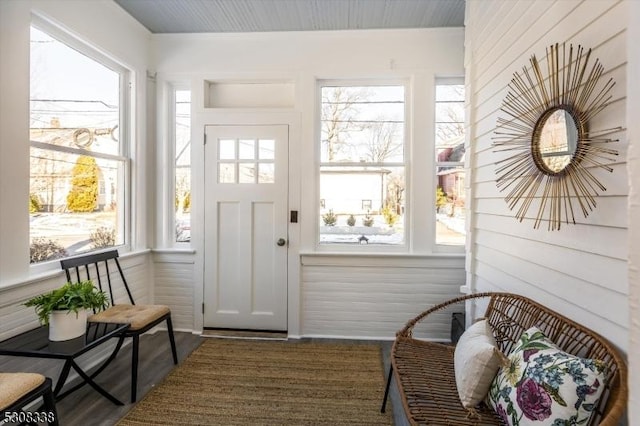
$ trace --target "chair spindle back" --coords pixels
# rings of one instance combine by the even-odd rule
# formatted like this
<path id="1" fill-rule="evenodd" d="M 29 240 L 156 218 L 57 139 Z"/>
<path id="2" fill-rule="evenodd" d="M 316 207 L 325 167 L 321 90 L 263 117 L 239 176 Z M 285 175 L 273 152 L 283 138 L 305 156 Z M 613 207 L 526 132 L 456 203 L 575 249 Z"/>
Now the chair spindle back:
<path id="1" fill-rule="evenodd" d="M 68 282 L 72 282 L 74 278 L 78 282 L 90 280 L 96 283 L 100 291 L 106 291 L 110 299 L 111 305 L 115 305 L 114 289 L 111 277 L 110 263 L 115 264 L 122 283 L 125 289 L 131 304 L 135 306 L 135 302 L 118 259 L 119 255 L 117 250 L 109 250 L 109 251 L 70 258 L 64 259 L 60 261 L 61 267 L 65 272 L 66 278 Z M 103 288 L 103 279 L 106 280 L 108 291 Z M 104 266 L 101 269 L 100 265 Z"/>

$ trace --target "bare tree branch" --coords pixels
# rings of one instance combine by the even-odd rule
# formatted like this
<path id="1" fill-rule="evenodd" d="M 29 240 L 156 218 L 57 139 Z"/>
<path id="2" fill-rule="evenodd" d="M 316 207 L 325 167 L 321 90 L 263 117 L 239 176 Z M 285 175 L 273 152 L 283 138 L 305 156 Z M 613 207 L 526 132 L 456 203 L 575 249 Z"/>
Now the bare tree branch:
<path id="1" fill-rule="evenodd" d="M 367 126 L 367 129 L 370 134 L 363 146 L 366 156 L 365 160 L 372 162 L 383 162 L 389 160 L 394 156 L 402 154 L 403 143 L 401 131 L 401 126 L 397 123 L 381 122 L 372 123 Z"/>
<path id="2" fill-rule="evenodd" d="M 357 103 L 367 99 L 368 97 L 368 90 L 361 88 L 352 91 L 345 87 L 326 87 L 322 89 L 322 111 L 321 115 L 322 127 L 322 143 L 327 146 L 327 161 L 335 161 L 347 140 L 345 139 L 343 134 L 352 131 L 357 131 L 362 129 L 362 124 L 356 123 L 355 120 L 359 112 Z"/>

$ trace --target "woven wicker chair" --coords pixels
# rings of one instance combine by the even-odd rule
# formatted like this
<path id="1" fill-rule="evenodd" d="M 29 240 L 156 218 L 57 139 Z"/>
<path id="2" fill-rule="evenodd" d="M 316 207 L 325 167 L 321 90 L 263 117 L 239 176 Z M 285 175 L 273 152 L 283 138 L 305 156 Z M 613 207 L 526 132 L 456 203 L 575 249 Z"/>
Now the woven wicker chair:
<path id="1" fill-rule="evenodd" d="M 163 305 L 136 305 L 119 262 L 117 249 L 105 252 L 61 260 L 61 266 L 64 271 L 69 282 L 73 281 L 92 280 L 97 283 L 99 288 L 109 294 L 111 307 L 90 317 L 88 321 L 108 323 L 129 323 L 130 327 L 124 332 L 124 337 L 132 337 L 131 403 L 135 402 L 137 397 L 138 351 L 140 335 L 161 323 L 166 322 L 174 364 L 178 363 L 175 341 L 172 324 L 170 307 Z M 116 304 L 115 290 L 110 274 L 115 271 L 118 273 L 130 304 Z M 103 281 L 108 285 L 104 288 Z"/>
<path id="2" fill-rule="evenodd" d="M 52 380 L 40 374 L 32 373 L 0 373 L 0 421 L 14 417 L 21 422 L 25 419 L 46 420 L 47 424 L 54 426 L 59 424 L 52 387 Z M 30 413 L 22 412 L 23 408 L 41 397 L 43 400 L 43 407 L 36 413 L 32 412 Z M 26 424 L 31 424 L 32 422 L 25 421 Z M 22 418 L 16 416 L 24 416 Z"/>
<path id="3" fill-rule="evenodd" d="M 626 364 L 620 352 L 602 337 L 577 323 L 525 297 L 507 293 L 479 293 L 453 299 L 433 307 L 413 318 L 398 332 L 392 349 L 391 362 L 386 389 L 381 411 L 384 412 L 390 384 L 394 373 L 405 413 L 412 425 L 500 425 L 502 420 L 484 403 L 477 409 L 479 417 L 472 417 L 460 403 L 454 373 L 453 358 L 455 347 L 450 344 L 425 341 L 413 337 L 414 328 L 433 314 L 432 319 L 439 313 L 450 311 L 457 303 L 462 310 L 466 301 L 475 301 L 488 306 L 484 315 L 492 326 L 497 343 L 502 352 L 508 354 L 517 342 L 522 332 L 533 326 L 537 327 L 564 351 L 581 357 L 597 359 L 603 362 L 609 371 L 608 379 L 591 424 L 613 426 L 618 424 L 626 409 L 628 389 Z"/>

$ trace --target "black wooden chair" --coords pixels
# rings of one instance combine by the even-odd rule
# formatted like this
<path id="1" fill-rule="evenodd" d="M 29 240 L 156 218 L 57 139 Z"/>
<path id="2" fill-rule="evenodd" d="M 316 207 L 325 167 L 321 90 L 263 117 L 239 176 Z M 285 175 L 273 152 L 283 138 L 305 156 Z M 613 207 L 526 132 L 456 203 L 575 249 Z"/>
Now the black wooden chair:
<path id="1" fill-rule="evenodd" d="M 32 424 L 36 425 L 40 422 L 55 426 L 59 426 L 58 416 L 55 404 L 55 400 L 52 389 L 52 380 L 40 374 L 32 373 L 0 373 L 0 422 L 5 419 L 8 424 Z M 28 412 L 22 409 L 40 397 L 44 400 L 42 407 L 36 410 Z"/>
<path id="2" fill-rule="evenodd" d="M 170 310 L 168 306 L 162 305 L 136 305 L 119 262 L 117 249 L 110 251 L 65 259 L 61 261 L 61 267 L 65 271 L 68 282 L 76 282 L 91 280 L 101 290 L 107 292 L 110 298 L 111 306 L 104 311 L 96 313 L 88 319 L 92 322 L 115 323 L 129 323 L 130 327 L 125 333 L 125 337 L 132 337 L 131 403 L 135 402 L 137 397 L 138 353 L 140 335 L 166 320 L 174 364 L 178 363 L 177 355 Z M 122 284 L 130 303 L 118 303 L 113 293 L 117 294 L 116 285 L 118 281 Z M 119 274 L 119 280 L 112 280 L 112 274 Z"/>

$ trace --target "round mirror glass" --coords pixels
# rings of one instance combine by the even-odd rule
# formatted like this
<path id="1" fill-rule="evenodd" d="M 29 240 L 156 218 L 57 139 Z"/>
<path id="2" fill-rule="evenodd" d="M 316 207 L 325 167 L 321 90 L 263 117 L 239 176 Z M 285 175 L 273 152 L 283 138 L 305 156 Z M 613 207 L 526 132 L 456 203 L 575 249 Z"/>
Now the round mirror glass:
<path id="1" fill-rule="evenodd" d="M 565 169 L 571 162 L 576 151 L 578 140 L 578 127 L 572 115 L 566 110 L 562 108 L 558 108 L 549 112 L 544 120 L 539 123 L 541 128 L 537 145 L 538 153 L 538 159 L 542 162 L 541 167 L 552 173 L 558 173 Z"/>

